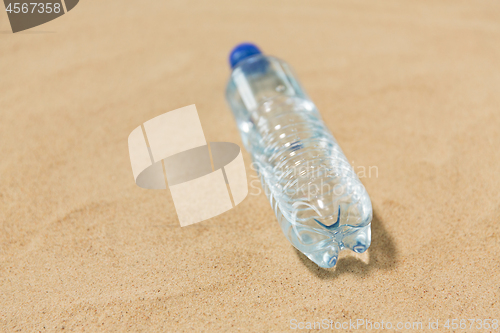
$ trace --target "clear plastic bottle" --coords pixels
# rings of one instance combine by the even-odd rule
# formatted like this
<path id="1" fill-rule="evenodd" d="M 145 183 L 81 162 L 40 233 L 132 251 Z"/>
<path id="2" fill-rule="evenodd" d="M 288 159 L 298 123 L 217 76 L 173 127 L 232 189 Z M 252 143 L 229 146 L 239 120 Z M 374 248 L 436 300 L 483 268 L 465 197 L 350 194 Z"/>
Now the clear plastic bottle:
<path id="1" fill-rule="evenodd" d="M 263 187 L 285 235 L 292 245 L 321 267 L 328 268 L 335 266 L 340 250 L 347 248 L 361 254 L 370 246 L 372 211 L 370 198 L 333 136 L 323 122 L 317 109 L 305 93 L 289 66 L 284 62 L 273 57 L 263 55 L 255 45 L 245 43 L 237 46 L 230 55 L 232 71 L 226 93 L 226 97 L 236 119 L 245 147 L 251 154 Z"/>

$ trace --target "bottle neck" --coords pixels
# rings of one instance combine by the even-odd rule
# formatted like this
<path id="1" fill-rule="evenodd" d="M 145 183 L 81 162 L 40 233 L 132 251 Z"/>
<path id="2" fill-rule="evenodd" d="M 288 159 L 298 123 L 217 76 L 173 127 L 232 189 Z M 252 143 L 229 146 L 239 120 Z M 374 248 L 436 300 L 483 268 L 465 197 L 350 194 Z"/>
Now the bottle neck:
<path id="1" fill-rule="evenodd" d="M 290 67 L 284 62 L 275 58 L 259 54 L 248 58 L 240 62 L 234 69 L 231 75 L 231 80 L 241 100 L 242 105 L 248 112 L 252 112 L 265 102 L 280 96 L 289 96 L 306 97 L 297 80 L 291 71 Z"/>

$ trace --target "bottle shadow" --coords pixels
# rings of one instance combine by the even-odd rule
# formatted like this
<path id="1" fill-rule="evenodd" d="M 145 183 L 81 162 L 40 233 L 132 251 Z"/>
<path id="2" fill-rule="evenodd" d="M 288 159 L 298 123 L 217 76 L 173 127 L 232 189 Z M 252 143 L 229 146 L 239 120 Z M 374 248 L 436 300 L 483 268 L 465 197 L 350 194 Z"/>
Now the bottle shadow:
<path id="1" fill-rule="evenodd" d="M 359 257 L 363 255 L 352 255 L 344 257 L 340 257 L 334 269 L 325 269 L 318 266 L 310 260 L 299 250 L 295 249 L 298 256 L 303 265 L 313 273 L 320 279 L 332 279 L 336 278 L 342 274 L 349 273 L 354 274 L 360 277 L 364 277 L 374 270 L 391 270 L 397 265 L 397 250 L 391 237 L 384 227 L 382 222 L 374 211 L 371 227 L 372 235 L 372 242 L 370 247 L 367 251 L 369 255 L 368 263 L 366 263 Z"/>

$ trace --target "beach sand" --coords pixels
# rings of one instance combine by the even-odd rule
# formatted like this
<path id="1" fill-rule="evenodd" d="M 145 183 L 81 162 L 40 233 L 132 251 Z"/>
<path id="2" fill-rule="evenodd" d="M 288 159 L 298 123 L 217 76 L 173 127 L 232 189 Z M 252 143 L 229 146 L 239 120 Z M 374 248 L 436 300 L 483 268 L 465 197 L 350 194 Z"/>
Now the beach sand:
<path id="1" fill-rule="evenodd" d="M 443 330 L 447 319 L 500 319 L 500 3 L 496 1 L 258 1 L 247 2 L 127 1 L 81 1 L 69 14 L 25 32 L 11 34 L 5 11 L 0 13 L 0 332 L 109 331 L 177 332 L 210 331 L 278 332 L 324 320 L 333 324 L 365 319 L 380 323 L 422 323 L 422 332 L 435 320 Z M 287 243 L 264 194 L 252 187 L 247 198 L 235 208 L 209 220 L 181 229 L 169 190 L 144 190 L 134 184 L 126 139 L 133 129 L 157 115 L 195 103 L 208 141 L 242 142 L 223 94 L 230 70 L 226 60 L 231 47 L 242 41 L 256 42 L 265 52 L 289 61 L 352 165 L 359 171 L 373 204 L 372 245 L 365 255 L 344 254 L 334 270 L 320 269 Z M 249 154 L 243 150 L 249 181 L 256 180 Z"/>

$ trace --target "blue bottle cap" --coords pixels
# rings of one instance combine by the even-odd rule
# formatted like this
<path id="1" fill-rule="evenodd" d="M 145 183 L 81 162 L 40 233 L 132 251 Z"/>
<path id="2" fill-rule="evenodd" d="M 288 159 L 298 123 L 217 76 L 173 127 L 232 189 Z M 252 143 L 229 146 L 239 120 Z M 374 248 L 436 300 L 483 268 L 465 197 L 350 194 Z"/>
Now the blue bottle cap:
<path id="1" fill-rule="evenodd" d="M 251 56 L 258 54 L 262 54 L 262 53 L 259 48 L 255 45 L 251 43 L 242 43 L 238 45 L 231 51 L 229 58 L 229 60 L 231 67 L 232 68 L 233 68 L 242 60 Z"/>

